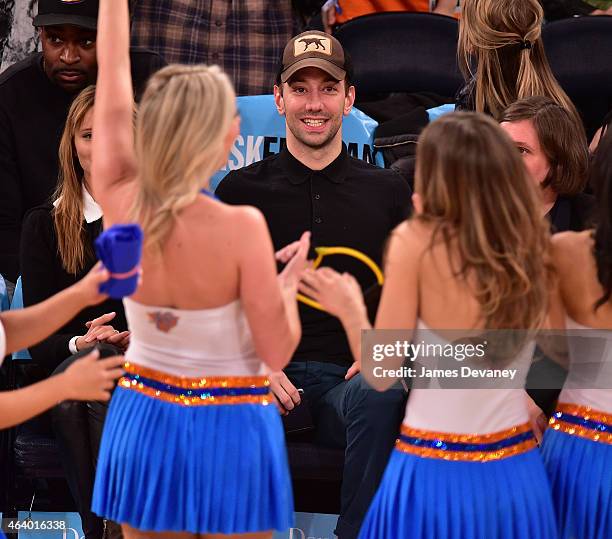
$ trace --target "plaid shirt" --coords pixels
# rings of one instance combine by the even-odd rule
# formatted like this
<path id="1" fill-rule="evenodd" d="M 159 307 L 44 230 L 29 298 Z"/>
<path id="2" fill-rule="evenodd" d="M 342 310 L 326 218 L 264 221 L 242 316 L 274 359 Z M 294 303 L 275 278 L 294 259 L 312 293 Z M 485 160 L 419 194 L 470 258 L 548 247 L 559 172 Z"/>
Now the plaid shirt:
<path id="1" fill-rule="evenodd" d="M 132 45 L 148 48 L 158 53 L 169 63 L 200 63 L 220 65 L 232 79 L 238 96 L 271 93 L 274 80 L 286 42 L 297 32 L 297 24 L 294 19 L 290 0 L 132 0 L 132 26 L 131 37 Z"/>

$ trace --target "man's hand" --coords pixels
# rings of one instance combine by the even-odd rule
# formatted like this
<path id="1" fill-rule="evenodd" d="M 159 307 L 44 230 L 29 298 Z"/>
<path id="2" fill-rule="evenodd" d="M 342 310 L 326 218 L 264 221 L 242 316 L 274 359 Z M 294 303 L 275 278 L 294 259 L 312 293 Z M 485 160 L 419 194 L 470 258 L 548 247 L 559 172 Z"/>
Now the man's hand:
<path id="1" fill-rule="evenodd" d="M 345 376 L 345 380 L 349 380 L 361 371 L 361 362 L 359 361 L 355 361 L 347 371 L 346 375 Z"/>
<path id="2" fill-rule="evenodd" d="M 297 389 L 290 381 L 283 371 L 280 371 L 269 374 L 270 388 L 280 405 L 282 414 L 286 415 L 298 405 L 301 403 L 301 399 L 299 391 Z"/>

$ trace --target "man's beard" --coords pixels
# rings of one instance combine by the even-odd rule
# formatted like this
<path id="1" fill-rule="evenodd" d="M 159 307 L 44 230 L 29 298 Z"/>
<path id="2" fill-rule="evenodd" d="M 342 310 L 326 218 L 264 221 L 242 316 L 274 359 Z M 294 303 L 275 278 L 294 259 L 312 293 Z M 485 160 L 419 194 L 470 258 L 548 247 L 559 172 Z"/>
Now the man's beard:
<path id="1" fill-rule="evenodd" d="M 328 134 L 322 141 L 318 142 L 314 142 L 306 137 L 302 136 L 300 129 L 293 129 L 292 123 L 287 122 L 287 124 L 291 132 L 296 139 L 302 144 L 314 150 L 318 150 L 323 148 L 330 144 L 337 134 L 341 126 L 341 121 L 337 125 L 333 125 L 328 133 Z M 299 119 L 297 122 L 301 122 Z"/>

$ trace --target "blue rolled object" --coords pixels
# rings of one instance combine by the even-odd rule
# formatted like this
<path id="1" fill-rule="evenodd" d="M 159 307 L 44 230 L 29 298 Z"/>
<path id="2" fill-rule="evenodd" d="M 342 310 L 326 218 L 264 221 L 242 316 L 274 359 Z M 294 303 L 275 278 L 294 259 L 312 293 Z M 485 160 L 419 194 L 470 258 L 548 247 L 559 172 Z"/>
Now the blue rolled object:
<path id="1" fill-rule="evenodd" d="M 115 299 L 120 299 L 134 293 L 138 285 L 139 271 L 143 242 L 143 232 L 138 224 L 117 224 L 104 231 L 95 241 L 95 249 L 98 257 L 111 274 L 111 278 L 100 286 L 100 292 L 106 294 Z"/>

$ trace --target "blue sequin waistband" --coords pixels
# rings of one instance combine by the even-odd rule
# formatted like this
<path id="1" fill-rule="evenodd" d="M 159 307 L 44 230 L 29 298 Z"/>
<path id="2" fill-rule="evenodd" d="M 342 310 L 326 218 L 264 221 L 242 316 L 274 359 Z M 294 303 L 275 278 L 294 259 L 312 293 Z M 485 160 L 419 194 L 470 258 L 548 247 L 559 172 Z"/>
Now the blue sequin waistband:
<path id="1" fill-rule="evenodd" d="M 188 406 L 232 404 L 268 404 L 270 400 L 269 380 L 264 376 L 248 377 L 244 376 L 193 378 L 172 375 L 127 362 L 124 366 L 126 372 L 119 382 L 119 386 L 127 389 L 136 391 L 157 399 Z"/>
<path id="2" fill-rule="evenodd" d="M 563 403 L 559 403 L 555 412 L 551 418 L 549 424 L 549 428 L 569 434 L 588 439 L 594 441 L 612 444 L 612 415 L 601 412 L 590 407 L 573 404 Z"/>
<path id="3" fill-rule="evenodd" d="M 442 432 L 435 432 L 412 428 L 406 425 L 402 425 L 401 433 L 396 443 L 396 449 L 423 457 L 462 461 L 481 462 L 497 460 L 525 452 L 537 446 L 536 441 L 529 423 L 498 432 L 484 435 L 458 434 Z"/>

